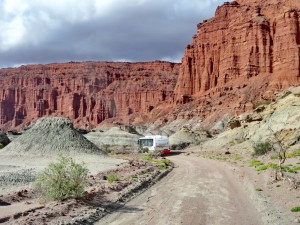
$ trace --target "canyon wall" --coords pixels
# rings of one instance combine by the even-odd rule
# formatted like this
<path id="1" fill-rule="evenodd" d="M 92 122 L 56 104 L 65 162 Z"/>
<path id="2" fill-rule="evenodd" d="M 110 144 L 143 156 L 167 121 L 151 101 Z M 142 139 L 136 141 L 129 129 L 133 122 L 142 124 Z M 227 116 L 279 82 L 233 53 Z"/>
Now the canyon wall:
<path id="1" fill-rule="evenodd" d="M 40 117 L 47 116 L 61 116 L 70 118 L 76 125 L 82 128 L 89 129 L 96 126 L 104 120 L 113 117 L 125 118 L 134 113 L 147 114 L 154 108 L 161 104 L 167 105 L 173 103 L 173 93 L 176 83 L 179 71 L 179 64 L 159 61 L 145 63 L 99 62 L 68 63 L 41 65 L 30 65 L 14 68 L 0 69 L 0 129 L 5 130 L 22 128 L 28 125 L 33 121 Z"/>
<path id="2" fill-rule="evenodd" d="M 103 121 L 114 122 L 143 124 L 158 121 L 158 125 L 177 119 L 189 119 L 198 117 L 209 126 L 218 120 L 252 110 L 256 102 L 274 100 L 275 92 L 300 83 L 300 0 L 240 0 L 225 3 L 217 8 L 214 18 L 205 20 L 197 25 L 197 34 L 193 36 L 192 43 L 187 46 L 181 64 L 159 61 L 144 63 L 124 63 L 92 62 L 21 66 L 17 68 L 0 69 L 0 128 L 4 130 L 25 127 L 38 118 L 44 116 L 62 116 L 70 118 L 76 125 L 82 128 L 89 129 L 96 126 Z"/>
<path id="3" fill-rule="evenodd" d="M 292 85 L 299 84 L 300 78 L 300 25 L 300 0 L 267 0 L 263 1 L 251 0 L 241 0 L 239 1 L 227 2 L 217 8 L 215 17 L 198 24 L 198 30 L 191 44 L 187 46 L 182 62 L 181 70 L 175 90 L 177 104 L 185 104 L 192 101 L 199 100 L 202 108 L 208 105 L 215 111 L 229 111 L 233 113 L 240 113 L 252 109 L 253 101 L 272 100 L 274 91 L 285 89 Z M 198 115 L 206 115 L 207 111 Z M 225 94 L 227 98 L 222 98 Z"/>

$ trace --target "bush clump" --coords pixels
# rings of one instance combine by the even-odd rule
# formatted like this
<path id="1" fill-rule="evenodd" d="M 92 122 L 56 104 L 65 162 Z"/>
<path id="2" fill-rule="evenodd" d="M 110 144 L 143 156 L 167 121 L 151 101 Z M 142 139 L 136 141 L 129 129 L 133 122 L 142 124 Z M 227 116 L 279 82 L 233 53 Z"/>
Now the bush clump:
<path id="1" fill-rule="evenodd" d="M 272 146 L 270 142 L 261 142 L 263 143 L 259 143 L 255 144 L 254 148 L 254 152 L 253 155 L 263 155 L 267 153 L 272 150 Z"/>
<path id="2" fill-rule="evenodd" d="M 40 173 L 38 175 L 36 180 L 35 185 L 37 192 L 41 194 L 41 198 L 42 197 L 48 200 L 56 200 L 60 201 L 65 200 L 71 198 L 79 198 L 83 196 L 85 187 L 87 183 L 88 170 L 85 165 L 76 163 L 72 158 L 60 155 L 57 162 L 50 163 L 48 167 Z"/>
<path id="3" fill-rule="evenodd" d="M 115 173 L 111 173 L 107 175 L 107 181 L 110 183 L 112 183 L 116 181 L 119 181 L 120 179 L 119 175 Z"/>
<path id="4" fill-rule="evenodd" d="M 298 207 L 293 207 L 291 210 L 291 212 L 299 212 L 300 210 L 300 206 L 296 206 Z"/>
<path id="5" fill-rule="evenodd" d="M 266 170 L 269 168 L 276 169 L 277 170 L 278 169 L 278 165 L 274 163 L 267 163 L 269 164 L 262 165 L 257 168 L 257 171 L 261 171 Z"/>
<path id="6" fill-rule="evenodd" d="M 300 156 L 300 148 L 295 150 L 291 153 L 292 158 L 293 157 L 298 156 Z"/>
<path id="7" fill-rule="evenodd" d="M 165 170 L 170 166 L 171 162 L 169 159 L 163 158 L 159 160 L 157 160 L 158 166 L 160 170 Z"/>
<path id="8" fill-rule="evenodd" d="M 264 163 L 258 160 L 252 160 L 249 164 L 250 167 L 254 167 L 264 165 Z"/>

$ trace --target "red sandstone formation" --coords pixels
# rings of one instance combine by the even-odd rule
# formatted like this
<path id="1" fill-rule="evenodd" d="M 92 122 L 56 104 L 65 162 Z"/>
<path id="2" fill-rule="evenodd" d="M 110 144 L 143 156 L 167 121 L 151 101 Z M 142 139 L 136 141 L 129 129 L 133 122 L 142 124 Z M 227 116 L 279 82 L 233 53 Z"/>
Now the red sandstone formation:
<path id="1" fill-rule="evenodd" d="M 217 8 L 215 17 L 198 24 L 198 32 L 193 38 L 193 43 L 187 46 L 182 63 L 180 75 L 175 90 L 177 104 L 191 102 L 189 108 L 194 108 L 187 113 L 192 116 L 205 116 L 217 114 L 216 118 L 225 113 L 240 113 L 252 109 L 252 103 L 264 99 L 272 99 L 274 90 L 281 90 L 295 84 L 299 84 L 300 78 L 300 24 L 300 0 L 241 0 L 239 1 L 227 2 Z M 183 106 L 182 117 L 188 117 Z M 196 100 L 200 106 L 195 105 Z"/>
<path id="2" fill-rule="evenodd" d="M 109 118 L 123 122 L 133 118 L 132 122 L 139 123 L 152 122 L 159 119 L 162 123 L 179 118 L 189 119 L 195 117 L 205 118 L 207 125 L 219 119 L 251 110 L 255 102 L 273 99 L 275 91 L 284 89 L 300 82 L 300 0 L 240 0 L 225 3 L 217 8 L 215 16 L 198 24 L 198 32 L 193 38 L 193 42 L 187 46 L 179 72 L 179 64 L 165 62 L 135 63 L 101 63 L 91 62 L 24 66 L 13 69 L 0 69 L 1 90 L 0 95 L 0 129 L 10 129 L 27 125 L 38 117 L 56 115 L 68 117 L 82 128 L 90 128 Z"/>
<path id="3" fill-rule="evenodd" d="M 23 127 L 40 117 L 47 116 L 62 116 L 70 118 L 78 126 L 85 128 L 90 128 L 95 126 L 105 119 L 116 117 L 128 117 L 128 115 L 135 113 L 147 114 L 159 104 L 170 104 L 173 100 L 172 96 L 178 75 L 179 68 L 179 64 L 159 61 L 144 63 L 94 62 L 74 63 L 74 62 L 59 64 L 39 65 L 30 65 L 17 68 L 0 69 L 0 128 L 6 130 Z"/>

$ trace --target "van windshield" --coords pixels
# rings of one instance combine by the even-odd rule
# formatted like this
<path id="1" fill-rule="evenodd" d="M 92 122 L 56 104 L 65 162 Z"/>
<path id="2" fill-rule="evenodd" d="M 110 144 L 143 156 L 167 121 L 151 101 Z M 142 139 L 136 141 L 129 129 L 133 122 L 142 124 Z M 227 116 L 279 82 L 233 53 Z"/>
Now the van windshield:
<path id="1" fill-rule="evenodd" d="M 149 147 L 153 146 L 153 139 L 140 139 L 139 142 L 139 146 L 144 147 Z"/>

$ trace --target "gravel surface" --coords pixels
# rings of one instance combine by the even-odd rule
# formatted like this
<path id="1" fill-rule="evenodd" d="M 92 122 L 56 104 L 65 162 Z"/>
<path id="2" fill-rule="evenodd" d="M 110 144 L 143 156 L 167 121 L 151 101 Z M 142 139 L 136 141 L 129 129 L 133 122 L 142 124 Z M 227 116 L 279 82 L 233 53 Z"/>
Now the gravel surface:
<path id="1" fill-rule="evenodd" d="M 27 130 L 3 149 L 1 150 L 1 154 L 10 155 L 53 155 L 64 154 L 66 155 L 82 153 L 97 154 L 104 154 L 101 150 L 92 143 L 86 139 L 83 135 L 73 128 L 71 121 L 67 119 L 58 117 L 42 118 L 37 121 L 31 128 Z"/>
<path id="2" fill-rule="evenodd" d="M 108 224 L 112 225 L 127 224 L 146 225 L 150 224 L 165 225 L 190 225 L 194 224 L 209 225 L 213 224 L 232 225 L 257 225 L 270 224 L 275 225 L 294 224 L 290 217 L 286 217 L 275 210 L 270 203 L 260 204 L 267 200 L 260 197 L 252 186 L 246 183 L 247 189 L 235 176 L 231 169 L 218 162 L 201 158 L 178 155 L 169 158 L 175 163 L 175 168 L 167 177 L 133 200 L 120 209 L 99 221 L 97 225 Z M 258 202 L 252 200 L 260 198 Z"/>

